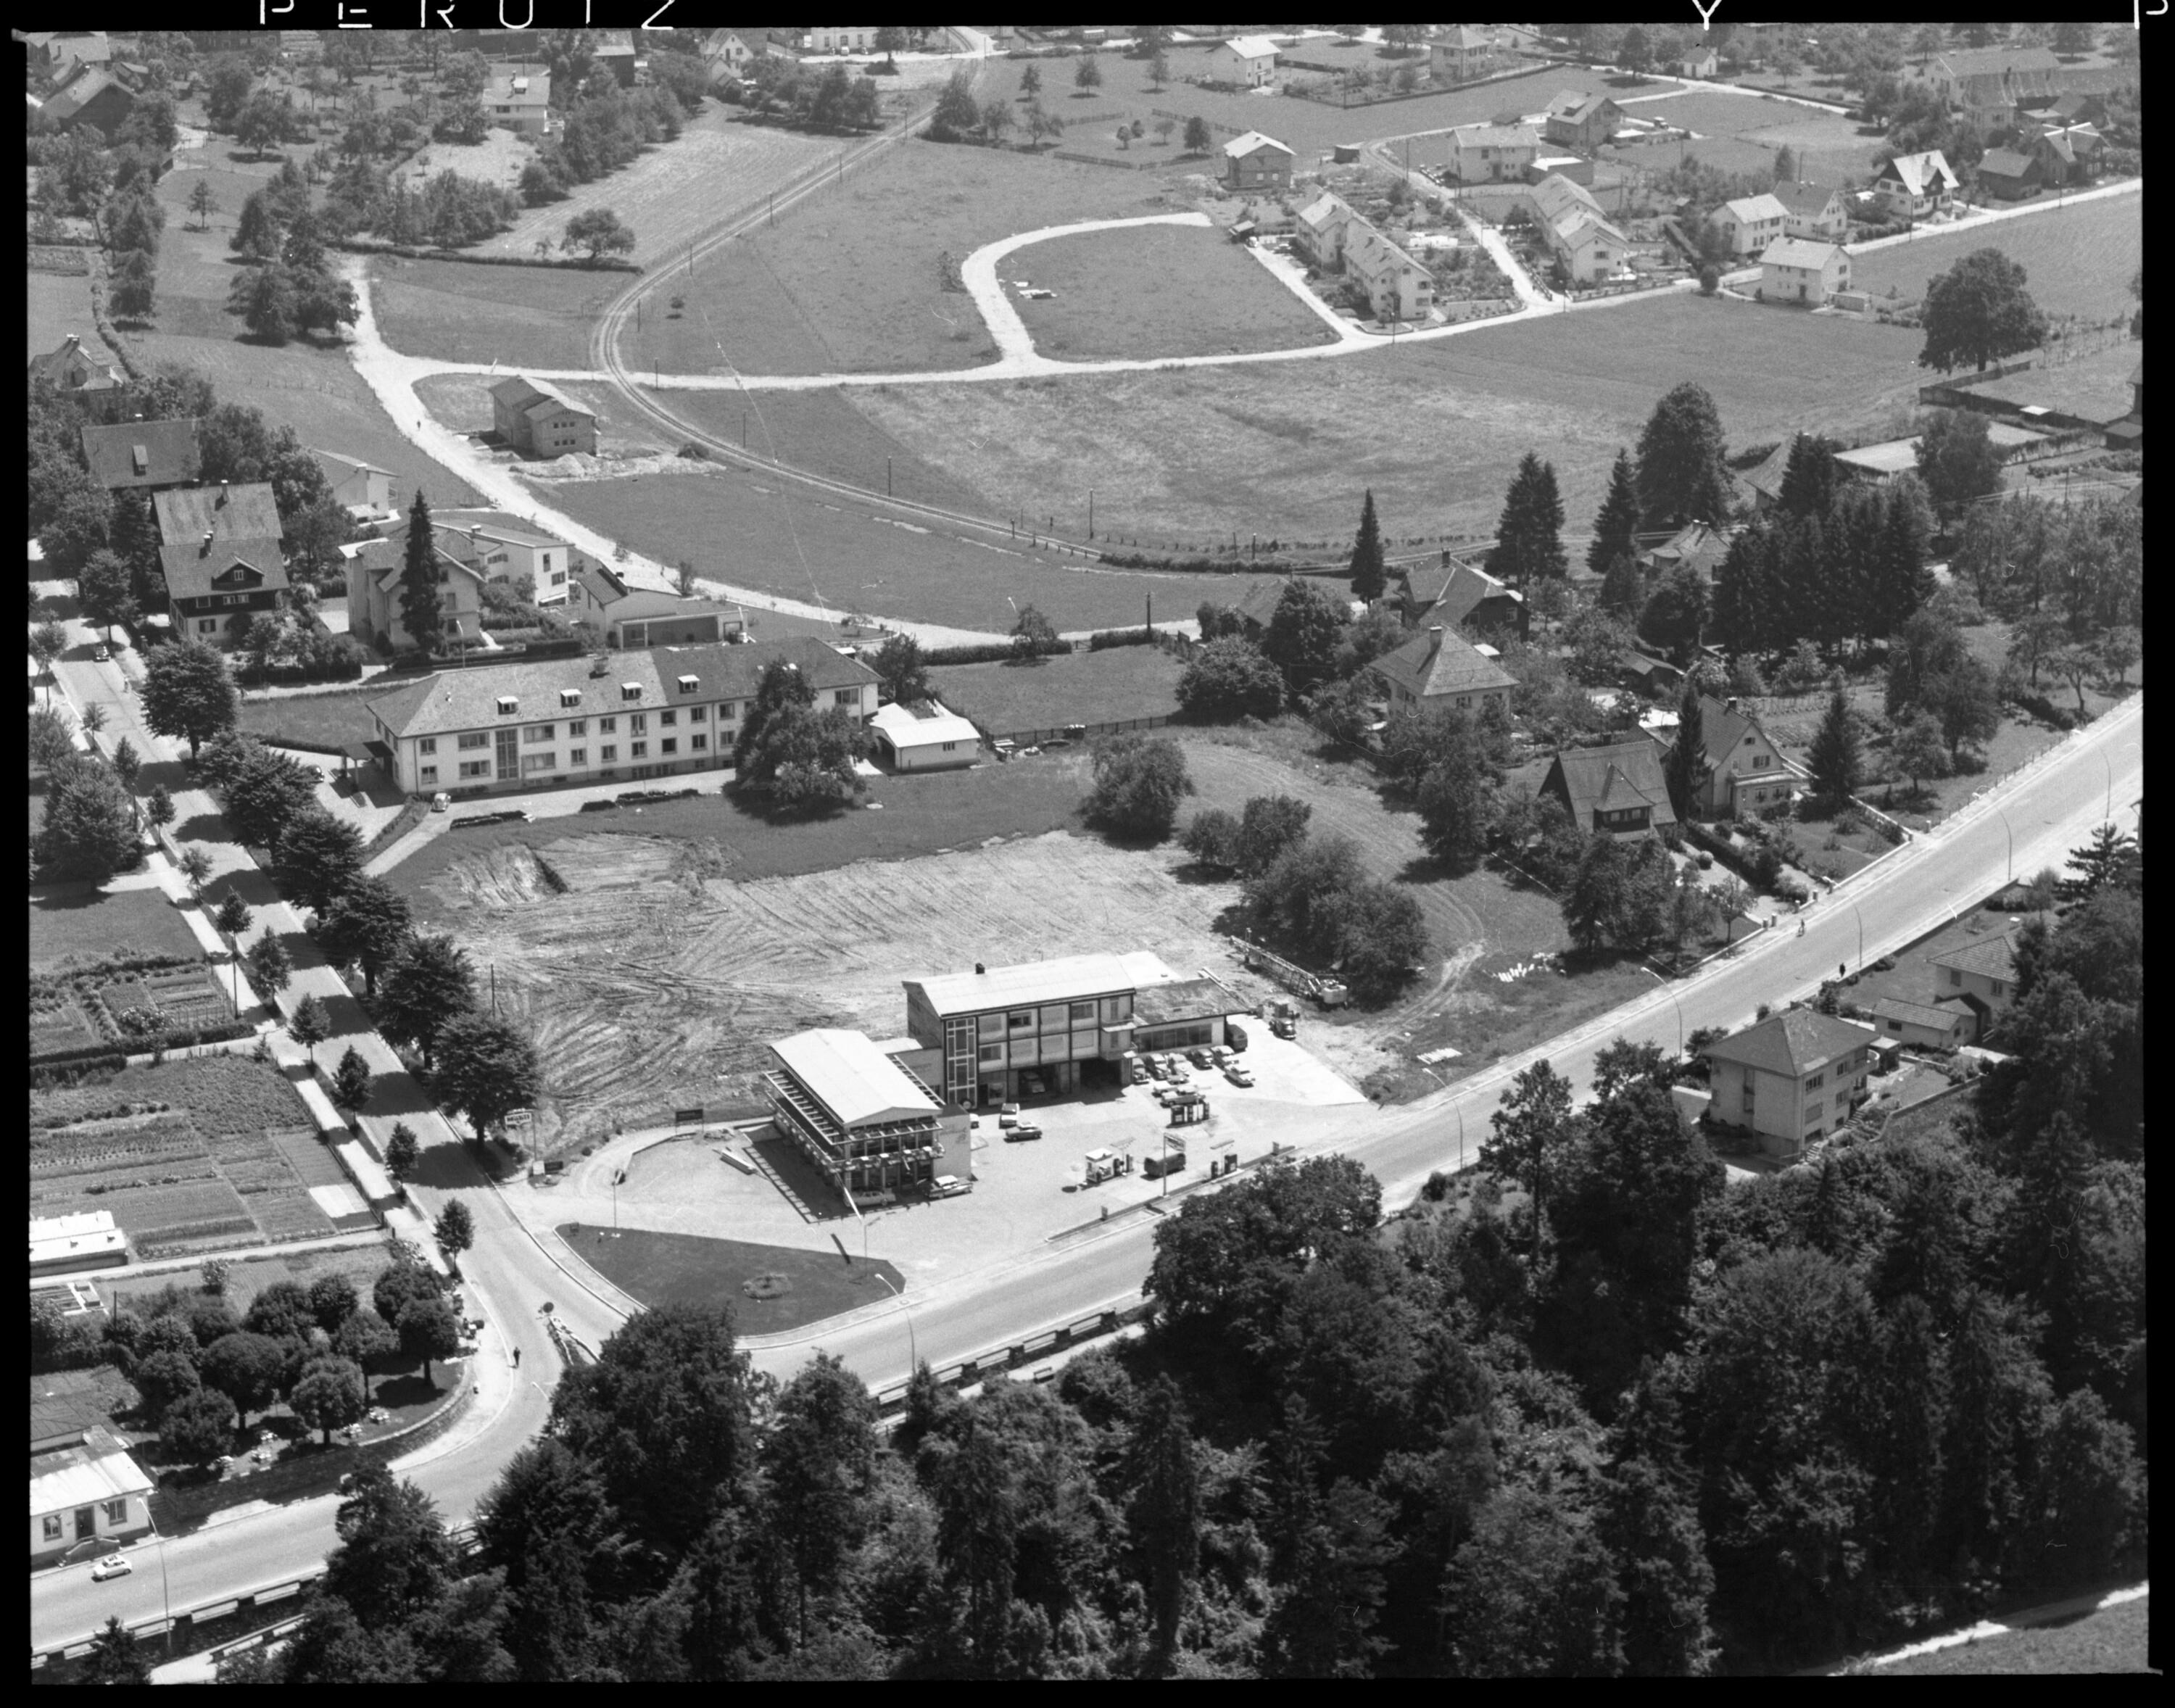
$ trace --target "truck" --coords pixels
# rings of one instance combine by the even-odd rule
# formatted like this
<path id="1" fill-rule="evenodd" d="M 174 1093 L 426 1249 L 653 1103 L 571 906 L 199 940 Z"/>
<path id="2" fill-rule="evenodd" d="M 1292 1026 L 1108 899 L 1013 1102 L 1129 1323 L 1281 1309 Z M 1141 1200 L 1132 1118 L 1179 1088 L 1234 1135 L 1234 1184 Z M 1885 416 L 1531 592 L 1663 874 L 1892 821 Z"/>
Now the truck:
<path id="1" fill-rule="evenodd" d="M 1250 970 L 1263 973 L 1299 995 L 1311 999 L 1325 1008 L 1342 1006 L 1350 1000 L 1348 988 L 1341 980 L 1315 974 L 1258 944 L 1248 944 L 1245 949 L 1244 963 Z"/>

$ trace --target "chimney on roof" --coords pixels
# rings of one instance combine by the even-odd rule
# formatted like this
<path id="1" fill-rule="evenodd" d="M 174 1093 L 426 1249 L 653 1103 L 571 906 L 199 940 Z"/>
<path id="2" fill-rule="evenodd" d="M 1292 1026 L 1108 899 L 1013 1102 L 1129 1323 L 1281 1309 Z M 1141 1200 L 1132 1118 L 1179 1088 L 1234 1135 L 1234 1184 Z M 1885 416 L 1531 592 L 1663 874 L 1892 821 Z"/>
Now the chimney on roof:
<path id="1" fill-rule="evenodd" d="M 1738 713 L 1738 697 L 1733 696 L 1728 697 L 1726 703 L 1728 711 L 1733 713 Z"/>
<path id="2" fill-rule="evenodd" d="M 225 507 L 228 501 L 228 494 L 229 482 L 223 478 L 220 483 L 220 488 L 215 507 Z"/>
<path id="3" fill-rule="evenodd" d="M 215 536 L 215 530 L 209 529 L 204 532 L 200 545 L 199 556 L 207 556 Z"/>
<path id="4" fill-rule="evenodd" d="M 1442 643 L 1444 630 L 1442 624 L 1430 625 L 1429 632 L 1431 638 L 1429 652 L 1431 656 L 1440 651 Z"/>
<path id="5" fill-rule="evenodd" d="M 79 335 L 70 333 L 65 335 L 62 348 L 64 351 L 72 351 L 79 348 L 80 344 Z"/>
<path id="6" fill-rule="evenodd" d="M 977 961 L 974 970 L 977 975 L 984 975 L 986 971 L 984 964 Z"/>

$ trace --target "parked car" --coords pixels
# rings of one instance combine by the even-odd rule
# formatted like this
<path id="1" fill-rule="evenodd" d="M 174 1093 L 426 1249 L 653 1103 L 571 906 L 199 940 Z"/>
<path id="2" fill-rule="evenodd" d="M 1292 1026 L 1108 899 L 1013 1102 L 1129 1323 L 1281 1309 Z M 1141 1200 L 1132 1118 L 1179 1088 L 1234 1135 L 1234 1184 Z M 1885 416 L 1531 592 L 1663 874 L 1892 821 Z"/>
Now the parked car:
<path id="1" fill-rule="evenodd" d="M 1224 1068 L 1225 1077 L 1235 1086 L 1250 1087 L 1254 1084 L 1254 1077 L 1247 1070 L 1235 1064 Z"/>
<path id="2" fill-rule="evenodd" d="M 999 1127 L 1009 1129 L 1017 1124 L 1019 1114 L 1019 1105 L 1014 1102 L 1008 1102 L 1001 1104 L 998 1116 Z"/>
<path id="3" fill-rule="evenodd" d="M 1209 1053 L 1215 1065 L 1220 1067 L 1229 1065 L 1234 1054 L 1228 1045 L 1219 1044 L 1212 1048 Z"/>
<path id="4" fill-rule="evenodd" d="M 1167 1071 L 1160 1060 L 1154 1057 L 1148 1057 L 1144 1065 L 1147 1074 L 1159 1082 L 1167 1077 Z"/>
<path id="5" fill-rule="evenodd" d="M 1014 1125 L 1007 1131 L 1006 1137 L 1008 1141 L 1018 1141 L 1039 1140 L 1044 1136 L 1044 1130 L 1038 1125 L 1029 1123 L 1020 1123 Z"/>
<path id="6" fill-rule="evenodd" d="M 100 664 L 110 663 L 110 653 L 107 647 L 100 643 L 95 650 L 94 656 L 95 661 Z"/>
<path id="7" fill-rule="evenodd" d="M 1046 1086 L 1041 1076 L 1035 1073 L 1024 1073 L 1022 1076 L 1022 1089 L 1024 1095 L 1040 1097 L 1046 1094 Z"/>
<path id="8" fill-rule="evenodd" d="M 92 1568 L 91 1575 L 94 1581 L 100 1581 L 111 1578 L 130 1575 L 133 1571 L 133 1563 L 122 1554 L 117 1553 L 99 1559 Z"/>
<path id="9" fill-rule="evenodd" d="M 1205 1047 L 1196 1046 L 1188 1050 L 1187 1058 L 1195 1066 L 1206 1070 L 1214 1065 L 1210 1051 Z"/>

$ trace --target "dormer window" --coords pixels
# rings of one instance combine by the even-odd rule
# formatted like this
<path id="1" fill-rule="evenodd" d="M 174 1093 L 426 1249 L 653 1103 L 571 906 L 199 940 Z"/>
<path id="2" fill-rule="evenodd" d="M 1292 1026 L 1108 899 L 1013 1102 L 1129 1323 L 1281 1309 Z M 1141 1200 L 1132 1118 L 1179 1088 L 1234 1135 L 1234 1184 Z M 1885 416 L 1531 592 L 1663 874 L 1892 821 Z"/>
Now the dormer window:
<path id="1" fill-rule="evenodd" d="M 683 675 L 678 678 L 679 691 L 684 695 L 692 694 L 697 691 L 699 686 L 699 677 L 691 675 Z"/>
<path id="2" fill-rule="evenodd" d="M 638 682 L 624 682 L 621 686 L 622 700 L 627 702 L 637 702 L 641 700 L 643 692 L 642 685 Z"/>
<path id="3" fill-rule="evenodd" d="M 501 696 L 497 697 L 496 704 L 498 714 L 502 717 L 517 715 L 518 709 L 518 702 L 515 697 Z"/>
<path id="4" fill-rule="evenodd" d="M 578 689 L 566 689 L 560 691 L 560 702 L 563 709 L 579 707 L 582 698 L 581 691 Z"/>

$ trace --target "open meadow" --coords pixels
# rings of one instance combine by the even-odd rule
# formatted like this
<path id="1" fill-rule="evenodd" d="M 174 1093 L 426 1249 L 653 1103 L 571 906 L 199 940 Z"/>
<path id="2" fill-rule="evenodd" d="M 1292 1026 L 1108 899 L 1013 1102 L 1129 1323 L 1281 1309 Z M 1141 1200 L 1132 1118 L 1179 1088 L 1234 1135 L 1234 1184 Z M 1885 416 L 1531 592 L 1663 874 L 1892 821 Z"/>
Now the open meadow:
<path id="1" fill-rule="evenodd" d="M 537 268 L 510 268 L 378 256 L 369 262 L 372 298 L 380 333 L 389 347 L 401 354 L 463 362 L 500 362 L 507 368 L 584 369 L 590 366 L 589 336 L 604 308 L 629 282 L 624 273 Z"/>
<path id="2" fill-rule="evenodd" d="M 1725 171 L 1756 173 L 1771 172 L 1778 149 L 1787 145 L 1798 161 L 1800 179 L 1831 184 L 1869 176 L 1882 139 L 1878 129 L 1864 130 L 1840 114 L 1827 113 L 1749 91 L 1738 94 L 1698 89 L 1662 100 L 1642 100 L 1626 110 L 1630 117 L 1684 128 L 1692 133 L 1692 140 L 1651 143 L 1619 149 L 1621 160 L 1654 171 L 1669 171 L 1684 155 Z"/>
<path id="3" fill-rule="evenodd" d="M 1012 731 L 1120 722 L 1140 718 L 1174 715 L 1177 711 L 1176 685 L 1184 668 L 1175 657 L 1158 646 L 1132 646 L 1015 662 L 937 667 L 930 675 L 942 702 L 996 735 Z M 1172 618 L 1191 615 L 1173 610 Z"/>
<path id="4" fill-rule="evenodd" d="M 2033 213 L 1973 230 L 1928 233 L 1857 257 L 1852 279 L 1856 288 L 1879 297 L 1896 293 L 1909 301 L 1923 299 L 1928 281 L 1968 253 L 1991 247 L 2003 252 L 2026 268 L 2031 295 L 2052 320 L 2069 315 L 2100 322 L 2123 314 L 2135 306 L 2128 294 L 2128 282 L 2142 265 L 2143 195 L 2139 192 Z"/>
<path id="5" fill-rule="evenodd" d="M 1915 404 L 1917 332 L 1675 293 L 1348 357 L 1297 363 L 861 392 L 854 400 L 877 423 L 999 509 L 1043 503 L 1055 469 L 1077 489 L 1097 488 L 1098 528 L 1152 545 L 1248 535 L 1306 540 L 1349 539 L 1362 488 L 1373 488 L 1386 534 L 1397 540 L 1492 531 L 1516 461 L 1530 447 L 1554 464 L 1572 531 L 1584 529 L 1598 502 L 1617 447 L 1632 445 L 1655 404 L 1676 382 L 1695 379 L 1714 393 L 1731 444 L 1777 441 L 1793 427 L 1843 435 L 1887 426 L 1899 404 Z"/>
<path id="6" fill-rule="evenodd" d="M 1001 282 L 1024 279 L 1055 293 L 1050 299 L 1013 297 L 1039 354 L 1060 360 L 1153 359 L 1285 349 L 1329 343 L 1336 334 L 1246 251 L 1211 226 L 1150 226 L 1082 234 L 1050 241 L 1014 252 L 998 264 Z"/>
<path id="7" fill-rule="evenodd" d="M 46 970 L 71 958 L 86 963 L 116 958 L 201 953 L 196 938 L 164 892 L 158 889 L 103 889 L 86 884 L 70 883 L 34 886 L 29 900 L 29 963 L 33 970 Z"/>

